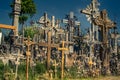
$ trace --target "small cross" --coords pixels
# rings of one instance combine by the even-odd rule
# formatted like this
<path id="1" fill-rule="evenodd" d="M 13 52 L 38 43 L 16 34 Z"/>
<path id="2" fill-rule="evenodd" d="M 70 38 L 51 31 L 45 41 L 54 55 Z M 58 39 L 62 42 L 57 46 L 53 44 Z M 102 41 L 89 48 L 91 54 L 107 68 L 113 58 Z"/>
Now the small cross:
<path id="1" fill-rule="evenodd" d="M 64 51 L 68 50 L 68 48 L 65 48 L 64 44 L 65 45 L 64 41 L 63 40 L 62 43 L 62 48 L 59 48 L 57 49 L 62 51 L 62 55 L 61 66 L 61 79 L 65 78 L 64 77 Z"/>
<path id="2" fill-rule="evenodd" d="M 53 66 L 55 66 L 55 79 L 57 76 L 56 71 L 57 73 L 57 69 L 58 63 L 57 65 L 56 60 L 54 60 L 54 62 Z"/>

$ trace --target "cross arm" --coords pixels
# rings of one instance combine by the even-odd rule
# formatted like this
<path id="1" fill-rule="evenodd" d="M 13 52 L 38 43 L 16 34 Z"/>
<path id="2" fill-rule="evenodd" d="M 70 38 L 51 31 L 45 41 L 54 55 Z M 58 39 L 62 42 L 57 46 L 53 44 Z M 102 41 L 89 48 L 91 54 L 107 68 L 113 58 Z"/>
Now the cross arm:
<path id="1" fill-rule="evenodd" d="M 59 46 L 59 44 L 51 44 L 51 47 L 58 48 Z"/>
<path id="2" fill-rule="evenodd" d="M 68 51 L 67 50 L 69 49 L 65 48 L 58 48 L 58 50 Z"/>
<path id="3" fill-rule="evenodd" d="M 86 10 L 81 10 L 80 12 L 87 15 L 91 15 L 91 12 Z"/>
<path id="4" fill-rule="evenodd" d="M 14 26 L 2 24 L 0 24 L 0 28 L 9 29 L 16 30 L 16 27 Z"/>

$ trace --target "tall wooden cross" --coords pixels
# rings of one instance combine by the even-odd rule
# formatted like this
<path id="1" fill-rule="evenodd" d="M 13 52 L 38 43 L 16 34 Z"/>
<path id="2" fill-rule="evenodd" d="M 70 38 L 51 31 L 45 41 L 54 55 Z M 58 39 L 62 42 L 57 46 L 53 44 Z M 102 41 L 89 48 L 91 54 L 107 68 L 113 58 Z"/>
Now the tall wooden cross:
<path id="1" fill-rule="evenodd" d="M 48 41 L 47 39 L 48 42 L 47 43 L 43 42 L 39 42 L 38 44 L 39 46 L 43 46 L 47 47 L 47 70 L 49 70 L 50 66 L 50 62 L 51 52 L 51 48 L 58 48 L 59 46 L 60 45 L 51 43 L 51 31 L 48 31 Z"/>
<path id="2" fill-rule="evenodd" d="M 26 53 L 26 80 L 28 80 L 28 70 L 29 60 L 30 54 L 31 56 L 30 50 L 30 46 L 33 44 L 35 44 L 35 42 L 30 41 L 30 37 L 29 36 L 27 41 L 24 41 L 24 42 L 27 46 L 28 47 Z"/>
<path id="3" fill-rule="evenodd" d="M 107 15 L 107 11 L 106 10 L 102 10 L 104 11 L 101 11 L 100 15 L 95 19 L 94 23 L 100 27 L 101 29 L 103 38 L 102 39 L 104 49 L 107 50 L 108 46 L 108 30 L 111 28 L 115 27 L 115 23 L 109 19 Z M 102 55 L 105 57 L 103 61 L 103 66 L 107 69 L 109 69 L 109 56 L 107 51 L 105 51 Z"/>
<path id="4" fill-rule="evenodd" d="M 65 45 L 64 41 L 63 40 L 62 43 L 62 48 L 59 48 L 57 49 L 62 51 L 62 55 L 61 66 L 61 79 L 65 78 L 64 77 L 64 51 L 68 50 L 68 48 L 65 48 L 64 44 Z"/>

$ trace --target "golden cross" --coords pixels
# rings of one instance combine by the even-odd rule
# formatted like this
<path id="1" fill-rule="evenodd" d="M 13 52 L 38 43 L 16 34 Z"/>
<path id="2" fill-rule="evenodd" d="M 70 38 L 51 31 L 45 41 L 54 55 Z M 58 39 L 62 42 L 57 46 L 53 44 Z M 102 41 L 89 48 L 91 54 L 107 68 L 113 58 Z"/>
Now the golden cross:
<path id="1" fill-rule="evenodd" d="M 65 78 L 64 77 L 64 51 L 68 50 L 68 48 L 65 48 L 64 44 L 65 45 L 64 41 L 63 40 L 62 43 L 62 48 L 59 48 L 57 49 L 62 51 L 62 55 L 61 66 L 61 79 Z"/>
<path id="2" fill-rule="evenodd" d="M 26 80 L 28 80 L 28 71 L 29 59 L 30 54 L 31 56 L 30 50 L 30 46 L 33 44 L 35 44 L 35 42 L 30 41 L 30 37 L 29 36 L 27 41 L 24 41 L 24 42 L 27 46 L 28 47 L 26 53 Z"/>

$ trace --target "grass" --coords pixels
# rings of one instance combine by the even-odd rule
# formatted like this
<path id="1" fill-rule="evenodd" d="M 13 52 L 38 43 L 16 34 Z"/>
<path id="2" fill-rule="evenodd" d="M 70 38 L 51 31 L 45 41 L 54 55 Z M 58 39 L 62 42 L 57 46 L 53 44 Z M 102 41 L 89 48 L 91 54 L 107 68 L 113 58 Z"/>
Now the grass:
<path id="1" fill-rule="evenodd" d="M 86 78 L 74 79 L 64 79 L 67 80 L 120 80 L 120 76 L 99 76 L 101 77 L 93 78 L 92 77 Z"/>

